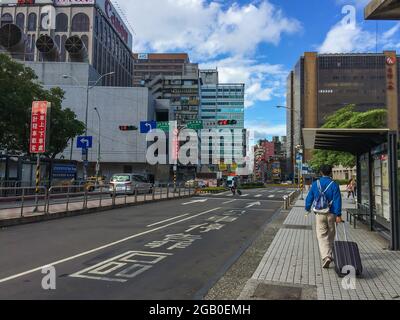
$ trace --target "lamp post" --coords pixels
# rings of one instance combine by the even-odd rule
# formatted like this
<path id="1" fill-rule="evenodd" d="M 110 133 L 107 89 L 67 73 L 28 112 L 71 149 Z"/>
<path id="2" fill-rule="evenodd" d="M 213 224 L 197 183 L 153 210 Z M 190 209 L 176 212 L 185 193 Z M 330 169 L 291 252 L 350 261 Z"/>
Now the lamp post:
<path id="1" fill-rule="evenodd" d="M 97 85 L 101 80 L 107 76 L 111 76 L 111 75 L 115 74 L 115 72 L 111 72 L 100 76 L 94 84 L 90 86 L 89 83 L 86 85 L 82 85 L 75 77 L 68 75 L 64 74 L 62 77 L 65 79 L 70 79 L 74 81 L 74 82 L 78 84 L 78 86 L 86 88 L 86 97 L 85 118 L 85 136 L 89 135 L 88 134 L 88 118 L 89 98 L 89 94 L 90 90 L 97 86 Z M 84 166 L 84 179 L 86 182 L 87 178 L 87 167 L 88 155 L 88 151 L 86 148 L 85 152 L 85 156 L 84 154 L 83 159 L 85 161 Z"/>
<path id="2" fill-rule="evenodd" d="M 98 118 L 99 123 L 98 124 L 98 150 L 96 168 L 96 184 L 98 181 L 100 169 L 101 153 L 101 119 L 100 114 L 96 106 L 94 109 L 96 111 Z"/>
<path id="3" fill-rule="evenodd" d="M 296 110 L 292 108 L 289 108 L 285 106 L 276 106 L 276 108 L 281 109 L 285 109 L 290 110 L 298 114 L 299 119 L 300 137 L 301 135 L 301 123 L 302 119 L 301 118 L 301 114 L 299 110 Z M 294 169 L 293 174 L 293 181 L 295 184 L 296 180 L 296 168 L 298 168 L 297 163 L 296 157 L 297 155 L 297 148 L 296 146 L 295 153 L 295 159 L 293 162 Z M 300 172 L 298 172 L 298 187 L 300 184 Z"/>

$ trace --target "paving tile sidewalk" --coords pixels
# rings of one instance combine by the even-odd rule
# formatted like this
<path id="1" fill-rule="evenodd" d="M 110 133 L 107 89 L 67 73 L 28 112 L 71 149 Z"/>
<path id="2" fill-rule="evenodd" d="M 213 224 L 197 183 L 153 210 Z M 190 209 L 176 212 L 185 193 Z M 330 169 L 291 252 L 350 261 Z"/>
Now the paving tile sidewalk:
<path id="1" fill-rule="evenodd" d="M 267 285 L 269 289 L 281 286 L 289 288 L 301 288 L 306 289 L 313 288 L 317 293 L 313 297 L 320 300 L 381 300 L 400 299 L 400 252 L 387 251 L 388 243 L 377 234 L 369 231 L 360 223 L 356 230 L 349 226 L 348 231 L 350 239 L 358 243 L 364 268 L 364 276 L 356 280 L 356 290 L 345 290 L 342 285 L 343 279 L 339 278 L 332 267 L 328 270 L 322 269 L 315 229 L 315 215 L 305 216 L 304 201 L 298 200 L 294 206 L 256 270 L 244 289 L 239 299 L 261 299 L 256 293 L 258 286 Z M 355 206 L 354 202 L 344 199 L 344 208 L 350 208 Z"/>

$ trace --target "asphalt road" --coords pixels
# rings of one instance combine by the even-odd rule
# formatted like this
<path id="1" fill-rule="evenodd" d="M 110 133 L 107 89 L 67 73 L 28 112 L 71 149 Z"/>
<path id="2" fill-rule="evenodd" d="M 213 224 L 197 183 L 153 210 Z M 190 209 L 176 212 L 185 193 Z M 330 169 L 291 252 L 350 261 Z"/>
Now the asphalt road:
<path id="1" fill-rule="evenodd" d="M 229 193 L 156 203 L 34 224 L 8 228 L 0 230 L 0 299 L 126 299 L 145 300 L 164 299 L 170 300 L 181 299 L 200 299 L 214 283 L 245 250 L 257 234 L 281 207 L 283 196 L 292 192 L 284 188 L 271 188 L 267 189 L 243 191 L 243 196 L 233 196 Z M 45 276 L 43 268 L 49 265 L 55 266 L 55 290 L 43 290 L 42 281 Z"/>

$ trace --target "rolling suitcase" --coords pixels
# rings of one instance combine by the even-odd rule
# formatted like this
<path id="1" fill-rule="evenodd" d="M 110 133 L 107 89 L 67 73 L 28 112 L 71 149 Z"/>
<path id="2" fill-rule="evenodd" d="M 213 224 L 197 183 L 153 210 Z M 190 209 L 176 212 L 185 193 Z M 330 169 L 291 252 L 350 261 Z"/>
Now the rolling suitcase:
<path id="1" fill-rule="evenodd" d="M 348 241 L 346 229 L 346 224 L 343 222 L 343 226 L 345 241 L 339 241 L 338 234 L 338 224 L 336 230 L 336 238 L 334 243 L 333 254 L 334 262 L 335 266 L 335 270 L 340 277 L 344 277 L 350 273 L 349 267 L 353 267 L 355 270 L 356 276 L 362 276 L 363 270 L 359 249 L 357 243 Z"/>

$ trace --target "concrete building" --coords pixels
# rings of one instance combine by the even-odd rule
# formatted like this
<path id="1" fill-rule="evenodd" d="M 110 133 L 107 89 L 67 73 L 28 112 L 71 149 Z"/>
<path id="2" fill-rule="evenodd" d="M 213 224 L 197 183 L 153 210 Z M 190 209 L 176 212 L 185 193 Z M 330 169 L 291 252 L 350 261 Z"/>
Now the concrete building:
<path id="1" fill-rule="evenodd" d="M 100 157 L 102 174 L 108 177 L 114 173 L 133 172 L 154 174 L 158 180 L 167 181 L 169 177 L 169 171 L 147 165 L 146 156 L 147 144 L 144 136 L 137 131 L 120 131 L 119 126 L 131 125 L 139 126 L 140 121 L 153 120 L 155 116 L 155 102 L 147 87 L 111 87 L 97 86 L 89 90 L 88 105 L 88 135 L 93 136 L 93 148 L 89 149 L 88 158 L 89 163 L 88 174 L 93 175 L 95 171 L 95 165 L 97 161 L 99 136 L 99 120 L 94 108 L 98 109 L 101 118 L 100 127 L 100 138 L 101 144 Z M 62 106 L 73 110 L 81 121 L 85 120 L 87 93 L 86 87 L 77 85 L 76 82 L 89 83 L 98 78 L 98 74 L 90 65 L 83 63 L 59 63 L 25 62 L 25 64 L 33 69 L 46 88 L 61 87 L 65 92 L 65 97 Z M 80 162 L 78 176 L 82 176 L 82 151 L 76 147 L 76 138 L 58 158 L 66 159 Z M 73 74 L 76 80 L 62 78 L 66 74 Z"/>
<path id="2" fill-rule="evenodd" d="M 365 20 L 400 20 L 400 5 L 398 0 L 372 0 L 365 9 Z"/>
<path id="3" fill-rule="evenodd" d="M 184 76 L 186 71 L 185 65 L 190 64 L 189 54 L 185 53 L 133 53 L 134 63 L 134 69 L 133 82 L 134 86 L 140 86 L 149 82 L 158 76 L 162 75 L 165 76 Z"/>
<path id="4" fill-rule="evenodd" d="M 33 4 L 15 0 L 1 0 L 0 5 L 0 45 L 15 58 L 23 61 L 70 62 L 87 62 L 100 74 L 115 72 L 115 76 L 103 78 L 103 85 L 127 87 L 132 86 L 133 72 L 132 41 L 132 35 L 118 12 L 109 0 L 66 1 L 62 0 L 43 0 L 37 1 Z"/>
<path id="5" fill-rule="evenodd" d="M 185 125 L 190 121 L 194 121 L 198 119 L 200 102 L 199 91 L 199 87 L 198 64 L 186 64 L 184 70 L 184 74 L 171 76 L 165 75 L 161 75 L 157 76 L 147 84 L 152 95 L 158 100 L 163 100 L 158 104 L 161 108 L 156 108 L 157 118 L 162 118 L 167 119 L 164 121 L 177 121 L 178 126 Z M 168 105 L 168 111 L 166 108 Z"/>
<path id="6" fill-rule="evenodd" d="M 293 168 L 295 157 L 295 149 L 297 145 L 303 145 L 303 140 L 301 128 L 320 128 L 325 122 L 325 118 L 341 108 L 349 104 L 354 104 L 357 111 L 365 111 L 377 108 L 386 108 L 389 114 L 388 119 L 388 128 L 398 131 L 399 127 L 399 101 L 398 97 L 399 87 L 399 71 L 398 58 L 395 51 L 386 51 L 381 54 L 319 54 L 312 52 L 306 52 L 300 59 L 288 78 L 287 102 L 288 114 L 287 131 L 288 129 L 287 150 Z M 310 157 L 310 153 L 306 151 L 305 156 L 306 162 Z"/>

